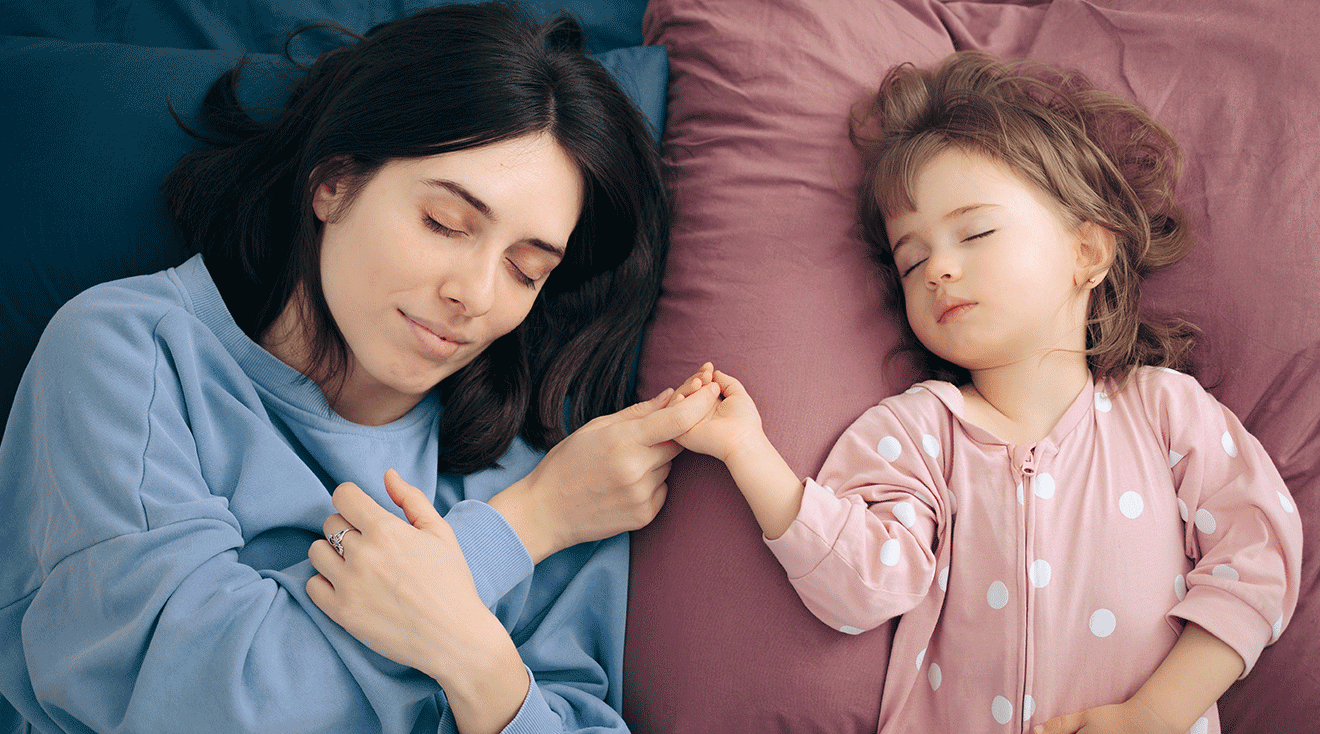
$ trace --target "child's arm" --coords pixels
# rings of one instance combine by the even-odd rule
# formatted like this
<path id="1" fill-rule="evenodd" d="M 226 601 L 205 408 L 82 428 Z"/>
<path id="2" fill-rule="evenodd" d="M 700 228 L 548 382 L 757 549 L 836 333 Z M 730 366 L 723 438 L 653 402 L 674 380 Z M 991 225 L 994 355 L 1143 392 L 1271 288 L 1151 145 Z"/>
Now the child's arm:
<path id="1" fill-rule="evenodd" d="M 799 512 L 803 491 L 803 484 L 764 434 L 760 417 L 754 403 L 741 383 L 729 375 L 715 370 L 708 362 L 696 375 L 677 390 L 672 402 L 680 401 L 706 384 L 714 382 L 720 386 L 722 399 L 707 419 L 676 439 L 684 448 L 713 457 L 725 463 L 767 538 L 774 540 L 782 536 Z"/>
<path id="2" fill-rule="evenodd" d="M 1177 642 L 1161 664 L 1141 688 L 1125 703 L 1099 707 L 1052 719 L 1034 728 L 1035 734 L 1071 734 L 1085 729 L 1086 734 L 1112 732 L 1119 734 L 1183 734 L 1200 718 L 1244 671 L 1245 664 L 1240 655 L 1229 646 L 1196 624 L 1188 623 Z"/>

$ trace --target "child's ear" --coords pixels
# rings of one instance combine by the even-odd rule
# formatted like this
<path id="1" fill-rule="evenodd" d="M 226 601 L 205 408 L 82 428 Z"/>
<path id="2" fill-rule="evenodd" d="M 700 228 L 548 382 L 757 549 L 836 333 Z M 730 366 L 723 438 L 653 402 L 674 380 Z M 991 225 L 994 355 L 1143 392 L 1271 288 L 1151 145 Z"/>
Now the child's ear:
<path id="1" fill-rule="evenodd" d="M 1114 259 L 1116 244 L 1116 236 L 1114 232 L 1098 224 L 1089 221 L 1082 223 L 1078 229 L 1078 246 L 1077 267 L 1074 278 L 1077 287 L 1089 290 L 1095 287 L 1104 280 Z"/>

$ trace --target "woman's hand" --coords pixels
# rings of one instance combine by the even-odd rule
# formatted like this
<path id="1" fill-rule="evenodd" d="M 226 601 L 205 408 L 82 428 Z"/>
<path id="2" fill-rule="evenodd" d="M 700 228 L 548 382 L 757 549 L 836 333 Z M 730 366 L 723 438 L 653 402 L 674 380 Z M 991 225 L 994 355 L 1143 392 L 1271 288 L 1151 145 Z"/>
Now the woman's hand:
<path id="1" fill-rule="evenodd" d="M 390 513 L 353 483 L 339 485 L 332 500 L 338 512 L 327 519 L 323 528 L 327 537 L 347 528 L 340 540 L 342 558 L 325 539 L 314 542 L 308 556 L 319 574 L 308 581 L 306 589 L 313 602 L 354 637 L 383 656 L 431 675 L 443 686 L 461 732 L 500 731 L 517 714 L 531 685 L 518 651 L 497 618 L 482 604 L 454 532 L 421 491 L 408 484 L 392 469 L 385 474 L 385 489 L 405 514 L 407 522 Z"/>
<path id="2" fill-rule="evenodd" d="M 551 449 L 529 475 L 491 499 L 488 504 L 501 512 L 524 543 L 535 564 L 561 549 L 584 542 L 601 539 L 645 526 L 654 518 L 665 500 L 670 462 L 683 449 L 674 441 L 710 412 L 716 401 L 716 387 L 694 393 L 676 405 L 666 405 L 674 390 L 666 390 L 654 398 L 610 415 L 593 419 Z"/>

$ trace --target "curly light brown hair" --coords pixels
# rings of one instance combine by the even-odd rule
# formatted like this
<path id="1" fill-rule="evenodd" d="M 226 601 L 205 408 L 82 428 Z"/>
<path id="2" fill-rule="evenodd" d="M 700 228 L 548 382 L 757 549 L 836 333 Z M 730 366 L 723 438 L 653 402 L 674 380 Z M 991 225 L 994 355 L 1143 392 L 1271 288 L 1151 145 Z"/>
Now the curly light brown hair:
<path id="1" fill-rule="evenodd" d="M 1140 107 L 1114 93 L 1098 89 L 1081 74 L 1033 62 L 1001 60 L 983 52 L 963 51 L 926 70 L 905 63 L 889 70 L 877 93 L 854 106 L 849 133 L 865 164 L 858 200 L 860 226 L 889 289 L 901 308 L 902 290 L 885 227 L 885 216 L 914 209 L 914 180 L 937 154 L 953 148 L 987 156 L 1007 166 L 1025 181 L 1049 196 L 1067 225 L 1096 224 L 1114 234 L 1115 246 L 1108 274 L 1092 292 L 1088 308 L 1086 357 L 1095 379 L 1114 378 L 1124 384 L 1137 366 L 1148 365 L 1190 371 L 1196 328 L 1182 319 L 1153 317 L 1141 312 L 1141 282 L 1147 275 L 1182 260 L 1191 245 L 1185 218 L 1173 195 L 1182 165 L 1181 151 L 1168 131 Z M 908 339 L 898 350 L 914 353 L 925 376 L 961 383 L 970 380 L 969 372 L 926 351 L 907 327 Z"/>

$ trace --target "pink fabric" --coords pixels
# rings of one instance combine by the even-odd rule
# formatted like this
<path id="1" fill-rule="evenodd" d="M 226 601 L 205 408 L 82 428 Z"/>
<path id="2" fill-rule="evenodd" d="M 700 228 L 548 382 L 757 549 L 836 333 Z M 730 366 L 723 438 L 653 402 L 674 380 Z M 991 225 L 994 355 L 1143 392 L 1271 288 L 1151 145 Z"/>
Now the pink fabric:
<path id="1" fill-rule="evenodd" d="M 859 634 L 899 615 L 880 714 L 881 732 L 1018 731 L 1056 716 L 1127 699 L 1166 657 L 1184 620 L 1195 621 L 1229 644 L 1251 665 L 1287 625 L 1296 602 L 1302 533 L 1295 504 L 1266 452 L 1238 421 L 1188 376 L 1147 368 L 1121 393 L 1112 383 L 1088 384 L 1048 437 L 1030 445 L 1008 445 L 963 418 L 963 395 L 949 382 L 926 382 L 867 411 L 843 434 L 816 480 L 808 480 L 801 513 L 783 536 L 767 544 L 780 560 L 800 597 L 822 622 L 845 633 Z M 1220 732 L 1215 709 L 1193 731 Z"/>
<path id="2" fill-rule="evenodd" d="M 707 358 L 741 378 L 758 401 L 770 436 L 800 476 L 814 475 L 842 431 L 865 410 L 913 382 L 901 366 L 883 367 L 900 317 L 877 290 L 852 224 L 856 161 L 846 141 L 845 115 L 853 100 L 872 91 L 886 68 L 899 62 L 932 63 L 957 48 L 973 47 L 1080 67 L 1099 83 L 1142 103 L 1175 132 L 1188 158 L 1180 194 L 1199 239 L 1188 261 L 1149 283 L 1148 300 L 1155 308 L 1184 310 L 1205 329 L 1206 345 L 1197 355 L 1204 383 L 1262 439 L 1296 498 L 1305 533 L 1301 594 L 1293 624 L 1220 703 L 1225 730 L 1239 734 L 1309 730 L 1320 715 L 1320 557 L 1320 307 L 1320 137 L 1314 133 L 1320 114 L 1320 24 L 1305 4 L 1252 0 L 1127 0 L 990 3 L 913 0 L 650 0 L 644 28 L 648 43 L 666 44 L 672 64 L 665 151 L 674 179 L 678 209 L 665 293 L 643 351 L 640 388 L 651 394 L 689 375 Z M 722 465 L 686 454 L 675 461 L 667 504 L 655 522 L 634 535 L 624 686 L 625 716 L 637 732 L 875 732 L 878 720 L 891 626 L 858 637 L 842 636 L 817 622 L 801 604 Z"/>

